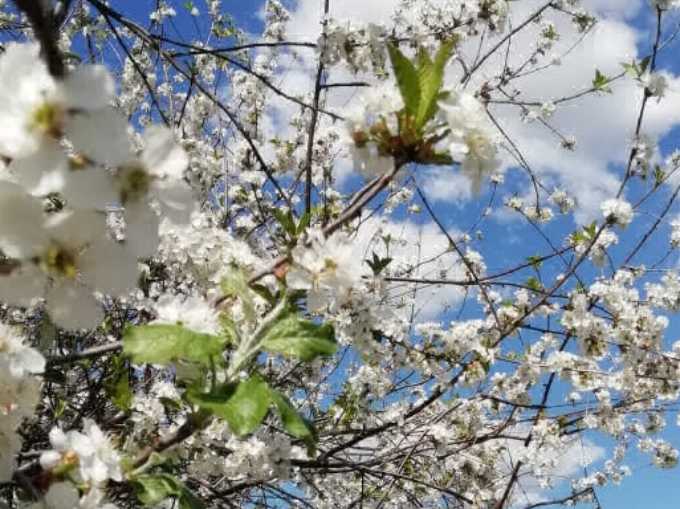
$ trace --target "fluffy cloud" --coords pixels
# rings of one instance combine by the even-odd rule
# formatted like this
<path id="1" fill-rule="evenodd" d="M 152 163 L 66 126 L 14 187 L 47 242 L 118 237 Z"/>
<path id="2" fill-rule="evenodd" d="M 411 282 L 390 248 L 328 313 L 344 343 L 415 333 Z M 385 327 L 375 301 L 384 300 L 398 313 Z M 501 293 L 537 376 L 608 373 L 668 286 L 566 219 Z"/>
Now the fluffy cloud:
<path id="1" fill-rule="evenodd" d="M 434 223 L 419 224 L 411 220 L 397 221 L 383 216 L 367 220 L 359 231 L 356 243 L 365 258 L 370 258 L 372 251 L 382 257 L 389 256 L 400 262 L 399 266 L 391 266 L 391 270 L 398 270 L 401 275 L 408 273 L 407 277 L 423 279 L 436 279 L 444 277 L 451 279 L 462 279 L 464 274 L 457 255 L 450 250 L 448 240 Z M 390 296 L 396 301 L 403 300 L 410 307 L 410 302 L 413 298 L 413 312 L 415 321 L 425 321 L 435 319 L 444 311 L 459 304 L 464 294 L 459 286 L 418 286 L 408 285 L 391 284 Z M 448 230 L 449 235 L 455 238 L 460 234 L 454 230 Z M 388 249 L 383 239 L 390 238 Z"/>
<path id="2" fill-rule="evenodd" d="M 512 507 L 524 507 L 528 505 L 547 501 L 546 494 L 551 486 L 563 485 L 565 480 L 578 476 L 584 469 L 605 456 L 605 449 L 582 437 L 576 435 L 566 446 L 558 449 L 547 447 L 542 451 L 542 459 L 553 464 L 538 477 L 524 469 L 520 469 L 519 479 L 513 495 Z M 508 440 L 506 454 L 499 458 L 500 468 L 510 474 L 517 459 L 527 454 L 528 450 L 521 441 Z"/>
<path id="3" fill-rule="evenodd" d="M 550 121 L 562 134 L 575 136 L 578 142 L 574 152 L 563 150 L 556 135 L 537 122 L 529 124 L 522 122 L 519 107 L 495 105 L 493 111 L 534 170 L 548 187 L 560 185 L 579 198 L 578 221 L 585 221 L 598 213 L 599 203 L 616 191 L 621 173 L 620 167 L 627 159 L 642 95 L 641 90 L 630 78 L 616 81 L 612 94 L 592 95 L 560 105 Z M 553 49 L 554 55 L 561 55 L 562 64 L 516 80 L 508 89 L 517 88 L 523 100 L 540 102 L 553 101 L 591 87 L 596 68 L 610 77 L 621 72 L 620 63 L 644 56 L 650 35 L 631 20 L 645 16 L 646 1 L 593 0 L 585 6 L 598 14 L 600 22 L 578 45 L 572 47 L 579 37 L 568 16 L 552 12 L 545 18 L 554 22 L 562 36 Z M 680 79 L 669 74 L 670 87 L 666 98 L 660 104 L 650 100 L 643 131 L 654 139 L 659 139 L 680 121 Z M 398 4 L 397 0 L 346 0 L 342 2 L 331 2 L 331 15 L 338 19 L 350 19 L 360 23 L 377 22 L 389 23 L 389 15 Z M 322 2 L 315 0 L 299 0 L 292 12 L 289 33 L 292 40 L 316 40 L 321 30 Z M 430 172 L 423 185 L 432 200 L 466 200 L 472 196 L 451 171 Z M 512 38 L 510 65 L 519 65 L 533 49 L 540 26 L 533 24 Z M 286 85 L 309 86 L 308 77 L 313 68 L 312 54 L 310 59 L 296 62 L 284 78 Z M 511 25 L 516 26 L 544 2 L 528 0 L 523 2 L 512 2 Z M 486 76 L 495 75 L 504 58 L 504 52 L 499 52 L 497 58 L 490 58 L 480 70 L 472 86 L 479 86 Z M 353 100 L 356 90 L 336 89 L 328 97 L 329 106 L 343 108 Z M 331 73 L 331 81 L 353 80 L 347 71 L 335 68 Z M 452 85 L 459 80 L 460 66 L 451 66 L 448 78 Z M 477 50 L 478 40 L 462 48 L 462 55 L 473 55 Z M 481 52 L 497 42 L 498 38 L 488 38 Z M 506 166 L 515 166 L 515 162 L 508 157 Z"/>

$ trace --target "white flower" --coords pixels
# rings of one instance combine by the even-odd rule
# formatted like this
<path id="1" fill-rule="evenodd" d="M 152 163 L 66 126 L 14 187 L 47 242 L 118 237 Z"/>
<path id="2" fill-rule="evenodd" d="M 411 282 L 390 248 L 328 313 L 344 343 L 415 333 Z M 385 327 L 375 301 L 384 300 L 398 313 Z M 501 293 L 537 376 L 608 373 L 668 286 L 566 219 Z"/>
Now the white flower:
<path id="1" fill-rule="evenodd" d="M 31 505 L 28 509 L 73 509 L 77 508 L 84 509 L 116 509 L 115 504 L 106 503 L 102 503 L 104 496 L 104 492 L 96 487 L 91 487 L 88 491 L 86 495 L 81 498 L 78 491 L 73 484 L 66 482 L 56 482 L 50 486 L 48 491 L 43 499 Z"/>
<path id="2" fill-rule="evenodd" d="M 680 7 L 680 0 L 650 0 L 652 7 L 657 8 L 663 10 L 668 10 L 674 8 Z"/>
<path id="3" fill-rule="evenodd" d="M 28 306 L 35 297 L 44 297 L 47 302 L 47 310 L 55 323 L 63 328 L 72 330 L 96 327 L 103 318 L 103 313 L 93 294 L 94 291 L 114 295 L 124 294 L 135 286 L 138 272 L 136 257 L 124 247 L 105 238 L 103 218 L 95 212 L 83 210 L 56 214 L 48 218 L 45 222 L 26 226 L 32 232 L 40 232 L 31 248 L 22 253 L 20 267 L 7 276 L 1 278 L 0 299 L 13 305 Z M 0 241 L 0 248 L 5 248 Z"/>
<path id="4" fill-rule="evenodd" d="M 149 206 L 157 204 L 163 217 L 176 224 L 186 224 L 190 219 L 195 203 L 191 189 L 183 179 L 183 175 L 188 165 L 188 157 L 184 150 L 176 143 L 172 132 L 165 127 L 154 126 L 147 129 L 144 135 L 145 147 L 139 158 L 121 166 L 114 178 L 119 202 L 125 207 L 126 229 L 126 243 L 139 258 L 153 255 L 159 243 L 158 232 L 159 219 Z"/>
<path id="5" fill-rule="evenodd" d="M 670 222 L 671 228 L 671 232 L 670 241 L 672 247 L 677 248 L 680 244 L 680 218 L 674 220 Z"/>
<path id="6" fill-rule="evenodd" d="M 0 181 L 0 249 L 7 258 L 18 258 L 29 257 L 37 247 L 44 242 L 44 236 L 39 226 L 44 220 L 42 204 L 25 193 L 19 185 L 5 181 Z"/>
<path id="7" fill-rule="evenodd" d="M 565 191 L 556 188 L 550 197 L 550 200 L 559 208 L 561 213 L 565 214 L 569 212 L 574 208 L 575 204 L 575 200 L 568 195 Z"/>
<path id="8" fill-rule="evenodd" d="M 556 110 L 556 105 L 552 102 L 546 102 L 541 105 L 541 109 L 540 109 L 542 117 L 546 119 L 550 118 L 554 113 Z"/>
<path id="9" fill-rule="evenodd" d="M 0 482 L 10 482 L 14 474 L 15 466 L 15 456 L 21 450 L 22 444 L 20 436 L 16 432 L 17 423 L 15 419 L 9 418 L 0 414 Z"/>
<path id="10" fill-rule="evenodd" d="M 56 142 L 46 141 L 35 152 L 25 157 L 14 159 L 8 167 L 8 175 L 10 179 L 23 187 L 29 194 L 39 197 L 43 197 L 53 193 L 59 193 L 66 201 L 68 206 L 75 208 L 90 208 L 104 210 L 107 205 L 116 204 L 117 198 L 111 176 L 102 168 L 97 166 L 86 158 L 76 156 L 68 157 L 62 148 Z"/>
<path id="11" fill-rule="evenodd" d="M 659 101 L 662 97 L 663 98 L 668 87 L 668 81 L 665 76 L 657 72 L 652 73 L 646 72 L 640 79 L 640 83 L 648 92 L 653 97 L 657 97 Z"/>
<path id="12" fill-rule="evenodd" d="M 4 323 L 0 323 L 0 366 L 3 369 L 8 369 L 11 375 L 17 378 L 23 377 L 28 374 L 34 374 L 43 373 L 45 366 L 45 358 L 36 350 L 23 344 L 22 338 L 11 328 Z"/>
<path id="13" fill-rule="evenodd" d="M 53 428 L 48 435 L 53 449 L 42 454 L 40 458 L 41 465 L 44 469 L 49 470 L 61 464 L 72 465 L 78 468 L 79 477 L 85 482 L 91 482 L 98 485 L 109 479 L 119 482 L 123 480 L 119 454 L 113 447 L 108 438 L 101 430 L 94 421 L 85 418 L 83 432 L 72 430 L 66 433 L 59 428 Z"/>
<path id="14" fill-rule="evenodd" d="M 206 300 L 197 295 L 185 296 L 164 294 L 159 299 L 156 305 L 157 318 L 151 323 L 181 325 L 193 331 L 209 334 L 217 334 L 220 330 L 219 316 L 214 307 L 209 304 Z"/>
<path id="15" fill-rule="evenodd" d="M 631 204 L 624 200 L 618 199 L 609 199 L 602 203 L 601 208 L 603 214 L 606 220 L 623 228 L 625 228 L 632 221 L 634 213 Z"/>
<path id="16" fill-rule="evenodd" d="M 120 144 L 119 139 L 125 135 L 125 121 L 108 107 L 115 89 L 113 80 L 104 67 L 96 65 L 81 66 L 70 72 L 63 80 L 57 81 L 50 75 L 44 62 L 40 57 L 38 44 L 25 44 L 9 43 L 0 59 L 0 154 L 12 158 L 27 156 L 37 150 L 42 143 L 56 141 L 65 136 L 72 142 L 77 151 L 81 151 L 101 162 L 116 162 L 95 156 L 114 154 L 111 150 Z"/>
<path id="17" fill-rule="evenodd" d="M 481 186 L 481 182 L 484 176 L 493 173 L 500 165 L 495 137 L 488 120 L 483 105 L 471 95 L 461 91 L 451 91 L 448 98 L 440 103 L 440 107 L 450 130 L 448 138 L 449 150 L 453 159 L 461 163 L 462 172 L 471 179 L 474 192 L 479 193 Z"/>
<path id="18" fill-rule="evenodd" d="M 393 133 L 397 132 L 396 118 L 395 114 L 404 108 L 403 100 L 400 93 L 390 84 L 383 84 L 379 86 L 372 87 L 365 91 L 356 103 L 346 114 L 348 130 L 352 133 L 359 131 L 366 132 L 380 120 L 384 120 Z"/>
<path id="19" fill-rule="evenodd" d="M 360 282 L 362 273 L 362 259 L 355 255 L 351 242 L 343 232 L 337 232 L 326 239 L 319 229 L 313 229 L 308 231 L 308 245 L 297 245 L 292 252 L 292 264 L 286 275 L 286 280 L 288 287 L 294 289 L 307 290 L 307 301 L 309 309 L 314 312 L 318 312 L 328 308 L 340 307 L 347 303 L 351 297 L 351 291 Z"/>
<path id="20" fill-rule="evenodd" d="M 42 500 L 31 505 L 29 509 L 59 509 L 76 508 L 79 504 L 79 494 L 76 488 L 71 483 L 65 482 L 59 482 L 51 485 L 48 491 Z"/>

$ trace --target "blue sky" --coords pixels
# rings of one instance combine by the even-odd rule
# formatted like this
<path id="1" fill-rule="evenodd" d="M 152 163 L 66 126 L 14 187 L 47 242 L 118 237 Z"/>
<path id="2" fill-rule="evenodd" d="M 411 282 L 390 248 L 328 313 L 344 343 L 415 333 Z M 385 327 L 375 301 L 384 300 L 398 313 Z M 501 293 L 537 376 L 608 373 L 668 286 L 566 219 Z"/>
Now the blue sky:
<path id="1" fill-rule="evenodd" d="M 652 466 L 648 456 L 632 451 L 627 462 L 634 472 L 633 477 L 625 480 L 621 486 L 601 489 L 598 493 L 602 507 L 609 509 L 676 509 L 680 498 L 679 469 L 664 471 Z M 518 264 L 529 256 L 545 253 L 547 249 L 545 239 L 521 222 L 509 219 L 502 211 L 483 223 L 484 239 L 475 244 L 475 248 L 484 254 L 490 271 Z M 451 200 L 431 198 L 435 209 L 448 228 L 463 231 L 476 223 L 489 198 L 489 190 L 477 198 L 464 194 Z M 618 12 L 625 3 L 631 6 L 640 2 L 624 0 L 598 0 L 597 5 L 609 5 L 605 10 L 616 25 L 627 24 L 634 30 L 639 54 L 646 54 L 650 46 L 650 25 L 653 21 L 648 9 L 639 10 L 634 16 L 627 18 Z M 262 4 L 261 0 L 222 0 L 224 10 L 232 14 L 239 25 L 252 33 L 257 33 L 262 25 L 258 14 Z M 189 39 L 195 32 L 195 21 L 203 29 L 203 17 L 193 20 L 182 7 L 184 1 L 170 1 L 180 14 L 174 22 L 176 26 L 165 26 L 171 36 L 186 35 Z M 509 170 L 499 196 L 526 195 L 527 181 L 517 170 Z M 638 262 L 653 263 L 666 252 L 668 227 L 664 227 L 651 241 L 645 255 Z M 144 21 L 156 0 L 114 1 L 111 6 L 123 10 Z M 661 147 L 663 155 L 668 154 L 680 140 L 680 131 L 659 120 L 658 130 L 662 132 Z M 551 223 L 548 232 L 554 243 L 560 244 L 565 236 L 577 227 L 572 218 L 563 218 Z M 661 67 L 674 74 L 680 74 L 677 40 L 665 50 L 659 61 Z M 552 182 L 573 184 L 575 189 L 600 185 L 596 182 L 568 183 L 569 175 L 563 171 L 546 171 L 545 176 Z M 584 159 L 587 164 L 601 165 L 612 174 L 621 174 L 621 165 L 616 158 L 610 160 L 599 156 Z M 439 181 L 424 169 L 417 169 L 413 175 L 422 187 L 448 185 Z M 653 221 L 654 213 L 662 207 L 664 201 L 660 200 L 645 207 L 645 214 L 633 228 L 642 229 L 644 224 Z M 669 426 L 664 435 L 680 447 L 680 432 L 675 424 L 675 414 L 668 415 Z M 413 216 L 400 209 L 394 216 L 395 221 L 409 221 L 416 224 L 429 222 L 427 215 Z M 633 230 L 613 253 L 615 259 L 637 240 Z M 668 332 L 668 345 L 680 336 L 680 321 L 673 317 Z M 306 13 L 318 7 L 321 1 L 301 1 L 299 13 Z M 589 280 L 598 274 L 597 270 L 586 268 L 579 273 Z M 553 276 L 560 270 L 557 265 L 545 267 L 546 276 Z M 361 183 L 358 178 L 349 178 L 345 184 L 348 189 Z M 301 14 L 294 19 L 295 28 L 304 26 L 305 18 Z M 627 141 L 623 139 L 611 150 L 624 152 Z M 318 25 L 318 19 L 306 18 L 311 31 Z M 608 447 L 610 442 L 594 437 L 596 444 Z M 515 278 L 520 281 L 534 274 L 528 271 Z M 634 197 L 642 192 L 641 188 L 633 188 L 629 196 Z M 457 308 L 442 318 L 451 319 L 459 312 Z M 499 211 L 503 209 L 501 200 L 497 200 L 495 206 Z M 612 124 L 631 119 L 612 118 Z M 593 121 L 587 114 L 581 120 L 586 123 Z M 196 7 L 203 8 L 203 1 L 195 0 Z M 555 402 L 565 394 L 558 391 Z M 659 195 L 665 198 L 669 195 L 667 191 Z M 678 261 L 671 258 L 670 263 L 674 265 Z M 588 200 L 597 202 L 598 196 Z M 542 155 L 537 154 L 535 159 L 540 160 Z M 615 69 L 619 62 L 612 62 Z M 462 317 L 470 316 L 463 311 Z"/>
<path id="2" fill-rule="evenodd" d="M 655 509 L 676 509 L 680 496 L 680 485 L 677 481 L 678 470 L 661 470 L 651 465 L 648 456 L 631 451 L 627 463 L 635 474 L 617 487 L 606 487 L 597 492 L 603 508 L 630 509 L 644 508 Z M 489 271 L 516 264 L 530 256 L 547 252 L 545 240 L 521 222 L 510 220 L 503 214 L 483 222 L 484 237 L 475 247 L 485 255 Z M 489 198 L 488 192 L 477 198 L 450 201 L 433 200 L 436 213 L 443 218 L 446 226 L 461 231 L 476 223 Z M 647 54 L 650 46 L 650 28 L 653 18 L 647 9 L 640 10 L 632 17 L 623 17 L 619 11 L 625 0 L 605 2 L 599 1 L 597 5 L 609 5 L 605 8 L 608 18 L 618 23 L 626 23 L 635 30 L 639 55 Z M 246 2 L 235 0 L 223 0 L 223 6 L 248 32 L 256 33 L 262 28 L 258 13 L 261 6 L 260 1 Z M 499 195 L 525 194 L 527 181 L 517 170 L 508 173 Z M 571 217 L 553 222 L 547 232 L 556 245 L 570 232 L 577 228 Z M 637 261 L 651 263 L 665 253 L 667 244 L 665 233 L 653 238 L 645 255 Z M 676 56 L 678 47 L 675 42 L 662 55 L 659 61 L 660 67 L 674 73 L 680 73 L 680 60 Z M 675 128 L 662 130 L 661 148 L 664 155 L 668 154 L 676 144 L 680 131 Z M 125 9 L 144 17 L 154 2 L 125 2 Z M 669 426 L 664 435 L 680 447 L 680 435 L 675 424 L 675 414 L 668 415 Z M 662 204 L 661 200 L 646 206 L 645 212 L 651 214 L 633 227 L 641 230 L 644 223 L 649 223 Z M 175 22 L 179 32 L 191 33 L 194 27 L 188 16 L 180 15 Z M 615 259 L 637 240 L 634 233 L 625 236 L 626 240 L 612 253 Z M 680 335 L 680 323 L 674 318 L 668 331 L 669 344 Z M 424 169 L 419 169 L 415 176 L 421 186 L 427 187 L 430 178 Z M 588 280 L 597 275 L 598 270 L 586 268 L 579 273 Z M 420 216 L 408 216 L 408 220 L 417 224 L 427 222 L 429 218 L 424 214 Z M 607 169 L 614 174 L 620 174 L 621 166 L 614 159 Z M 559 266 L 545 268 L 545 274 L 549 276 L 559 271 Z M 313 2 L 301 2 L 300 12 L 307 12 Z M 594 437 L 596 444 L 609 448 L 609 441 Z M 346 180 L 346 186 L 351 187 L 360 183 L 357 178 Z M 407 216 L 402 209 L 395 216 L 395 220 L 405 220 Z M 625 151 L 626 139 L 611 149 Z M 641 194 L 642 188 L 631 189 L 630 197 Z M 306 19 L 311 28 L 317 25 L 319 19 Z M 564 391 L 557 391 L 555 402 L 564 396 Z M 179 13 L 183 2 L 174 2 Z M 529 270 L 516 279 L 531 275 Z M 583 122 L 591 122 L 586 113 Z M 451 318 L 458 309 L 443 318 Z M 636 2 L 629 2 L 632 11 Z M 498 199 L 495 206 L 502 208 Z M 615 68 L 618 62 L 612 62 Z M 667 227 L 661 230 L 667 233 Z M 196 2 L 200 9 L 201 2 Z M 661 195 L 667 197 L 667 192 Z"/>

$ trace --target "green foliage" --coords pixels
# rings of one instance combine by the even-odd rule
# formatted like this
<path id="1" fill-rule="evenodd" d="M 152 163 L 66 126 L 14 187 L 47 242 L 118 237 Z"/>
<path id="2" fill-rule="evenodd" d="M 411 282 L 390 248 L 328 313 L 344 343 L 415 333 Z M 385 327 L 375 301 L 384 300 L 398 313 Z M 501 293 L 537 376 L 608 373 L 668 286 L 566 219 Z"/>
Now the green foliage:
<path id="1" fill-rule="evenodd" d="M 227 339 L 212 335 L 194 332 L 179 325 L 158 325 L 128 326 L 123 334 L 123 350 L 136 364 L 149 363 L 166 365 L 178 360 L 192 361 L 208 365 L 213 358 L 220 356 Z"/>
<path id="2" fill-rule="evenodd" d="M 577 232 L 572 233 L 570 237 L 573 244 L 578 244 L 587 243 L 593 240 L 597 232 L 597 222 L 593 222 L 589 225 L 585 226 L 580 230 L 575 231 Z"/>
<path id="3" fill-rule="evenodd" d="M 295 224 L 295 218 L 290 210 L 284 212 L 283 210 L 279 209 L 274 209 L 273 214 L 276 219 L 282 228 L 291 238 L 295 238 L 296 234 L 297 228 Z"/>
<path id="4" fill-rule="evenodd" d="M 610 86 L 609 88 L 610 78 L 600 72 L 599 69 L 596 69 L 596 73 L 592 83 L 593 88 L 598 91 L 606 93 L 612 93 Z"/>
<path id="5" fill-rule="evenodd" d="M 401 95 L 403 99 L 406 113 L 415 118 L 418 114 L 421 94 L 419 77 L 417 69 L 414 65 L 396 46 L 389 44 L 388 49 L 393 69 Z"/>
<path id="6" fill-rule="evenodd" d="M 133 395 L 130 385 L 129 374 L 129 369 L 123 356 L 114 356 L 111 360 L 112 372 L 105 383 L 105 389 L 116 407 L 123 411 L 129 411 L 132 403 Z"/>
<path id="7" fill-rule="evenodd" d="M 260 375 L 254 374 L 248 379 L 240 382 L 222 385 L 209 393 L 202 393 L 196 390 L 189 390 L 188 397 L 189 401 L 214 415 L 227 421 L 232 432 L 239 436 L 243 436 L 254 432 L 263 421 L 272 405 L 275 407 L 280 417 L 283 428 L 294 437 L 303 440 L 308 447 L 313 450 L 317 437 L 316 432 L 312 424 L 298 413 L 287 397 L 270 387 Z"/>
<path id="8" fill-rule="evenodd" d="M 253 322 L 257 316 L 252 292 L 248 284 L 248 279 L 244 271 L 238 267 L 231 265 L 227 270 L 227 274 L 223 279 L 221 283 L 221 288 L 225 297 L 230 297 L 239 298 L 242 304 L 246 319 Z"/>
<path id="9" fill-rule="evenodd" d="M 128 411 L 132 405 L 132 399 L 133 395 L 130 386 L 130 380 L 127 369 L 118 377 L 118 379 L 113 387 L 113 393 L 111 396 L 111 401 L 120 409 L 124 411 Z"/>
<path id="10" fill-rule="evenodd" d="M 414 120 L 416 132 L 421 132 L 423 128 L 435 115 L 437 111 L 442 88 L 445 68 L 452 55 L 456 45 L 456 39 L 443 42 L 433 60 L 425 49 L 420 48 L 414 64 L 395 46 L 390 44 L 388 48 L 394 72 L 405 107 L 405 113 Z"/>
<path id="11" fill-rule="evenodd" d="M 426 125 L 436 114 L 438 107 L 437 103 L 439 99 L 444 77 L 445 68 L 453 53 L 455 46 L 455 41 L 451 40 L 442 44 L 432 61 L 425 50 L 420 51 L 418 59 L 419 66 L 418 71 L 420 91 L 421 94 L 419 102 L 418 112 L 416 116 L 416 125 L 419 130 Z"/>
<path id="12" fill-rule="evenodd" d="M 239 436 L 246 435 L 255 431 L 264 419 L 271 403 L 271 394 L 268 384 L 258 375 L 254 375 L 250 378 L 241 382 L 226 384 L 216 388 L 211 393 L 202 393 L 191 389 L 188 395 L 189 401 L 227 421 L 232 432 Z"/>
<path id="13" fill-rule="evenodd" d="M 284 429 L 293 436 L 304 441 L 310 449 L 313 449 L 317 438 L 315 429 L 312 424 L 299 414 L 288 399 L 287 397 L 272 389 L 270 393 L 271 398 L 277 409 Z"/>
<path id="14" fill-rule="evenodd" d="M 643 59 L 639 63 L 634 60 L 630 63 L 621 63 L 622 66 L 627 74 L 636 79 L 640 79 L 647 70 L 651 61 L 651 57 L 648 56 Z"/>
<path id="15" fill-rule="evenodd" d="M 527 257 L 527 263 L 529 263 L 534 269 L 538 269 L 540 268 L 542 264 L 542 260 L 540 256 L 531 256 Z"/>
<path id="16" fill-rule="evenodd" d="M 342 426 L 346 426 L 352 423 L 356 419 L 365 403 L 361 395 L 355 392 L 349 384 L 346 384 L 343 391 L 335 401 L 333 405 L 341 410 L 338 424 Z"/>
<path id="17" fill-rule="evenodd" d="M 329 325 L 319 325 L 309 321 L 301 319 L 296 312 L 288 312 L 269 328 L 265 334 L 262 343 L 263 349 L 267 351 L 300 358 L 305 361 L 310 361 L 319 356 L 328 356 L 334 354 L 337 347 L 333 328 Z"/>
<path id="18" fill-rule="evenodd" d="M 391 263 L 393 259 L 389 257 L 383 258 L 379 257 L 374 251 L 372 254 L 372 259 L 367 259 L 365 260 L 372 270 L 374 275 L 378 275 Z"/>
<path id="19" fill-rule="evenodd" d="M 155 506 L 168 498 L 173 497 L 177 499 L 179 509 L 201 509 L 205 507 L 200 500 L 195 497 L 187 487 L 172 475 L 162 473 L 160 474 L 138 476 L 134 480 L 135 491 L 138 499 L 144 506 Z"/>
<path id="20" fill-rule="evenodd" d="M 543 286 L 537 278 L 532 276 L 527 279 L 526 283 L 527 287 L 536 292 L 540 292 L 543 290 Z"/>
<path id="21" fill-rule="evenodd" d="M 294 245 L 296 240 L 305 230 L 310 224 L 312 215 L 311 211 L 305 212 L 297 222 L 293 214 L 290 210 L 284 212 L 280 209 L 274 209 L 272 213 L 283 230 L 287 234 L 293 245 Z"/>
<path id="22" fill-rule="evenodd" d="M 654 168 L 654 183 L 655 187 L 657 187 L 661 185 L 665 181 L 667 176 L 665 171 L 662 169 L 660 165 L 656 164 Z"/>

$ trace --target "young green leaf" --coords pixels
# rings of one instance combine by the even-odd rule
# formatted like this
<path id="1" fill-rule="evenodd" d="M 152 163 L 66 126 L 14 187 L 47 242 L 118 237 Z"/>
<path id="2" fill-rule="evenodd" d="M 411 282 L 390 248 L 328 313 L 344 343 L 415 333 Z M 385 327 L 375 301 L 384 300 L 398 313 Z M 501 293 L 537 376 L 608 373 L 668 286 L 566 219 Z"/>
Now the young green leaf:
<path id="1" fill-rule="evenodd" d="M 312 215 L 312 211 L 306 211 L 301 217 L 299 221 L 296 229 L 296 233 L 299 237 L 309 226 L 311 222 Z"/>
<path id="2" fill-rule="evenodd" d="M 420 100 L 416 117 L 416 125 L 417 129 L 421 129 L 433 118 L 436 113 L 438 108 L 437 104 L 443 83 L 445 68 L 453 53 L 455 46 L 455 41 L 448 41 L 442 44 L 433 60 L 430 59 L 426 52 L 422 51 L 418 58 L 419 66 L 418 72 L 420 93 Z"/>
<path id="3" fill-rule="evenodd" d="M 419 106 L 421 93 L 420 88 L 418 72 L 412 62 L 394 45 L 388 43 L 388 50 L 399 89 L 404 102 L 406 113 L 414 117 L 417 117 Z"/>
<path id="4" fill-rule="evenodd" d="M 296 234 L 296 228 L 295 221 L 293 215 L 290 210 L 285 212 L 280 209 L 276 209 L 272 212 L 282 228 L 291 238 L 295 238 Z"/>
<path id="5" fill-rule="evenodd" d="M 180 509 L 202 509 L 204 506 L 200 500 L 196 498 L 186 486 L 173 476 L 168 474 L 157 474 L 153 475 L 142 475 L 134 479 L 134 486 L 138 500 L 145 506 L 153 506 L 158 504 L 171 497 L 177 498 Z"/>
<path id="6" fill-rule="evenodd" d="M 104 384 L 104 388 L 114 404 L 119 409 L 123 411 L 129 411 L 133 397 L 132 391 L 130 387 L 127 360 L 123 355 L 116 355 L 110 359 L 110 374 L 107 378 Z"/>
<path id="7" fill-rule="evenodd" d="M 262 343 L 264 350 L 289 356 L 298 357 L 305 361 L 310 361 L 319 356 L 328 356 L 334 354 L 337 347 L 332 326 L 328 325 L 318 325 L 312 322 L 301 319 L 296 313 L 292 312 L 285 315 L 267 331 Z"/>
<path id="8" fill-rule="evenodd" d="M 607 93 L 612 93 L 611 88 L 607 85 L 609 85 L 610 79 L 605 75 L 600 72 L 599 69 L 596 69 L 596 74 L 593 80 L 592 84 L 593 88 L 599 91 Z"/>
<path id="9" fill-rule="evenodd" d="M 123 351 L 136 363 L 168 364 L 178 360 L 194 361 L 204 364 L 209 364 L 211 358 L 218 357 L 222 352 L 226 339 L 213 335 L 195 332 L 178 325 L 157 325 L 130 326 L 126 328 L 123 337 Z"/>
<path id="10" fill-rule="evenodd" d="M 284 429 L 293 436 L 313 444 L 316 439 L 316 432 L 312 424 L 306 419 L 298 413 L 286 396 L 274 390 L 271 390 L 271 398 L 277 409 L 283 425 Z"/>
<path id="11" fill-rule="evenodd" d="M 210 393 L 201 393 L 197 391 L 189 391 L 188 397 L 191 402 L 221 418 L 227 421 L 232 432 L 239 436 L 246 435 L 256 430 L 267 414 L 271 401 L 271 394 L 268 384 L 258 375 L 254 375 L 250 378 L 241 382 L 223 385 Z"/>
<path id="12" fill-rule="evenodd" d="M 248 284 L 248 279 L 243 270 L 235 266 L 231 265 L 227 270 L 227 274 L 223 279 L 221 283 L 222 290 L 225 296 L 239 298 L 242 304 L 244 313 L 247 320 L 251 321 L 256 318 L 255 306 L 252 294 Z"/>
<path id="13" fill-rule="evenodd" d="M 532 290 L 536 292 L 540 292 L 543 290 L 543 286 L 537 278 L 533 276 L 532 276 L 527 279 L 526 285 Z"/>
<path id="14" fill-rule="evenodd" d="M 383 258 L 379 257 L 374 251 L 372 254 L 372 259 L 365 259 L 366 263 L 369 265 L 373 272 L 376 276 L 380 274 L 392 261 L 393 259 L 389 257 Z"/>

